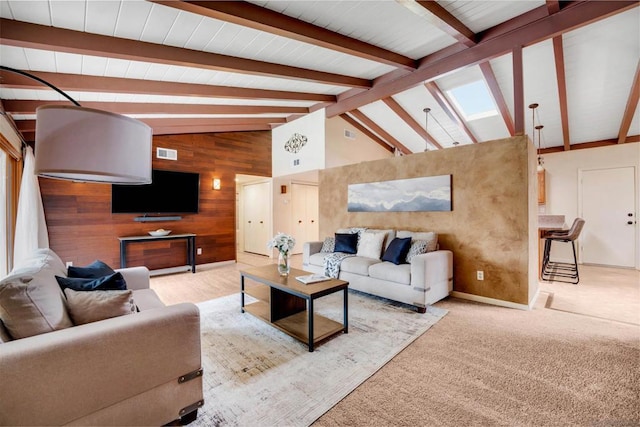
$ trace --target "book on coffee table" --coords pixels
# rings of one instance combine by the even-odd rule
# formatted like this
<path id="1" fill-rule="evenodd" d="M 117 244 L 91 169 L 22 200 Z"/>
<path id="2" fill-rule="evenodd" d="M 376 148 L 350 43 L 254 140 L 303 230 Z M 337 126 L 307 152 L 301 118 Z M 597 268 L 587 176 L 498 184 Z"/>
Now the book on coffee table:
<path id="1" fill-rule="evenodd" d="M 309 284 L 323 281 L 330 280 L 331 278 L 327 276 L 320 274 L 310 274 L 312 275 L 297 276 L 296 279 L 297 280 L 305 284 Z"/>

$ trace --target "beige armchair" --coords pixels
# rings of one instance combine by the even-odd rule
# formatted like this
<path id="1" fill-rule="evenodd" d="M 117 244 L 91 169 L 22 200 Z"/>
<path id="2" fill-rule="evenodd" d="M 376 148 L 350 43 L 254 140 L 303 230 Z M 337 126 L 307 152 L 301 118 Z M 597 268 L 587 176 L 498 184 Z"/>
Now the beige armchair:
<path id="1" fill-rule="evenodd" d="M 141 267 L 121 270 L 140 312 L 0 343 L 0 425 L 163 425 L 179 419 L 184 424 L 196 418 L 198 408 L 203 405 L 199 309 L 189 303 L 165 306 L 150 288 L 148 270 Z M 41 271 L 31 280 L 50 280 Z M 0 293 L 6 280 L 0 281 Z"/>

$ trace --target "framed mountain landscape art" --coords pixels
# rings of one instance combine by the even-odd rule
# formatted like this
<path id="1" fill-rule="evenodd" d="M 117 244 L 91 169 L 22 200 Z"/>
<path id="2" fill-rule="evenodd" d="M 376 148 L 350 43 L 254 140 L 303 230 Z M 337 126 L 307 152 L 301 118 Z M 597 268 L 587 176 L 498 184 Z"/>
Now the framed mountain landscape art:
<path id="1" fill-rule="evenodd" d="M 446 175 L 435 176 L 405 179 L 368 183 L 352 184 L 348 186 L 348 212 L 406 212 L 429 211 L 452 211 L 451 187 L 452 175 Z"/>

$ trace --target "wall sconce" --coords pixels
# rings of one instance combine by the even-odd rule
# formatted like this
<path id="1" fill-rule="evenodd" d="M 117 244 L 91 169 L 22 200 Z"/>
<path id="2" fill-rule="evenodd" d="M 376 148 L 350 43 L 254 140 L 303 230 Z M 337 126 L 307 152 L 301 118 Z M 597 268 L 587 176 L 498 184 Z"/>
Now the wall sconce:
<path id="1" fill-rule="evenodd" d="M 216 190 L 220 190 L 221 188 L 221 180 L 218 178 L 214 178 L 213 181 L 213 189 Z"/>

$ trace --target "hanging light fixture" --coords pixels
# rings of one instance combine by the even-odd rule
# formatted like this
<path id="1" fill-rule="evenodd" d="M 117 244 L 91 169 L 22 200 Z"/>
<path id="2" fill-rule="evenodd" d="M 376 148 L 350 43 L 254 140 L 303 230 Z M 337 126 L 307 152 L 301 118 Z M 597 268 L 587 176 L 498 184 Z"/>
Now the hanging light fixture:
<path id="1" fill-rule="evenodd" d="M 536 147 L 536 141 L 535 134 L 537 129 L 538 133 L 537 156 L 537 171 L 543 171 L 544 169 L 543 165 L 544 161 L 540 153 L 541 147 L 541 138 L 540 131 L 545 126 L 538 124 L 540 125 L 535 125 L 536 110 L 540 104 L 537 103 L 533 103 L 528 106 L 532 111 L 532 124 L 533 128 L 532 135 L 534 147 Z"/>
<path id="2" fill-rule="evenodd" d="M 431 110 L 431 109 L 427 107 L 423 109 L 423 111 L 425 114 L 425 131 L 428 135 L 428 119 L 429 113 Z M 424 152 L 429 151 L 428 146 L 428 139 L 425 135 L 425 147 Z"/>
<path id="3" fill-rule="evenodd" d="M 141 121 L 114 113 L 83 107 L 66 93 L 47 82 L 29 73 L 0 65 L 0 69 L 20 74 L 35 80 L 53 89 L 75 104 L 70 106 L 44 105 L 36 109 L 35 166 L 35 174 L 44 177 L 85 182 L 120 184 L 151 184 L 151 161 L 152 129 Z"/>
<path id="4" fill-rule="evenodd" d="M 459 142 L 455 140 L 452 136 L 446 129 L 437 119 L 434 115 L 433 118 L 440 127 L 449 137 L 452 141 L 452 145 L 454 146 L 458 146 Z M 428 117 L 430 113 L 431 109 L 429 108 L 423 108 L 423 113 L 424 111 L 426 116 L 425 121 L 425 130 L 428 134 Z M 428 141 L 426 137 L 425 138 L 425 150 L 423 151 L 428 151 Z"/>

